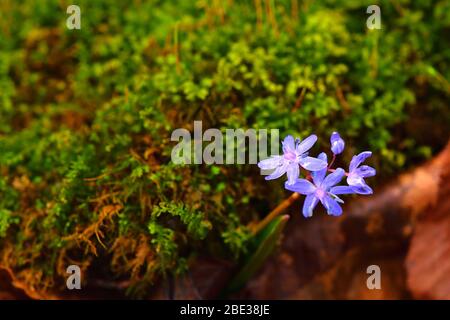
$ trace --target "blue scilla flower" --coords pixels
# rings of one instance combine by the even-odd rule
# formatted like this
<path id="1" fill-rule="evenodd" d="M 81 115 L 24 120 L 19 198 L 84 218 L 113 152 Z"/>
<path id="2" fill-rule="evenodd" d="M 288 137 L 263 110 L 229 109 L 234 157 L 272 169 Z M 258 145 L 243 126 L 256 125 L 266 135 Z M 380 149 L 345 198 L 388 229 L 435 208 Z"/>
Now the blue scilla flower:
<path id="1" fill-rule="evenodd" d="M 345 143 L 343 139 L 340 136 L 338 132 L 333 132 L 330 138 L 331 148 L 333 154 L 337 155 L 343 152 L 343 151 L 345 147 Z"/>
<path id="2" fill-rule="evenodd" d="M 342 214 L 342 209 L 338 202 L 343 203 L 343 201 L 336 195 L 341 194 L 347 194 L 356 193 L 351 186 L 335 186 L 341 181 L 345 174 L 345 172 L 342 168 L 338 168 L 328 175 L 326 175 L 327 171 L 327 167 L 318 171 L 312 173 L 312 182 L 305 179 L 297 179 L 293 185 L 285 184 L 285 189 L 302 194 L 306 196 L 303 206 L 302 212 L 305 217 L 311 217 L 314 209 L 320 200 L 329 215 L 338 216 Z M 327 162 L 327 157 L 325 153 L 321 153 L 318 157 L 322 161 Z"/>
<path id="3" fill-rule="evenodd" d="M 365 151 L 353 157 L 350 163 L 349 167 L 349 171 L 348 175 L 347 180 L 348 185 L 352 187 L 355 193 L 362 194 L 372 194 L 373 190 L 366 184 L 364 178 L 371 177 L 376 175 L 376 170 L 370 166 L 364 165 L 360 166 L 366 159 L 372 155 L 372 152 L 368 151 Z"/>
<path id="4" fill-rule="evenodd" d="M 327 167 L 327 162 L 317 158 L 309 157 L 307 152 L 314 145 L 317 140 L 317 135 L 311 135 L 302 141 L 300 139 L 294 140 L 293 136 L 288 135 L 282 142 L 283 155 L 273 156 L 258 163 L 259 168 L 266 170 L 274 170 L 274 172 L 264 178 L 267 180 L 277 179 L 286 173 L 288 179 L 286 183 L 288 185 L 293 185 L 299 176 L 300 166 L 309 171 L 316 171 L 321 170 Z"/>

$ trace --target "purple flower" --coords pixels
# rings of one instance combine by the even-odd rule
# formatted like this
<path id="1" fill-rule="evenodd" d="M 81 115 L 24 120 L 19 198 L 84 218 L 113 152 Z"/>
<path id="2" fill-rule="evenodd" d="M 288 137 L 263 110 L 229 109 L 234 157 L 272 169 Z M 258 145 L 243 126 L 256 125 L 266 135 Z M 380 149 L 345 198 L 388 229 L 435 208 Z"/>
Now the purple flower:
<path id="1" fill-rule="evenodd" d="M 293 185 L 285 184 L 285 188 L 291 191 L 297 192 L 306 196 L 304 203 L 302 212 L 305 217 L 311 217 L 314 209 L 318 203 L 320 201 L 327 211 L 328 215 L 338 216 L 342 214 L 342 209 L 338 203 L 338 202 L 343 203 L 343 201 L 336 195 L 341 194 L 350 194 L 355 192 L 350 186 L 336 186 L 342 179 L 346 172 L 340 167 L 326 177 L 327 168 L 323 169 L 312 173 L 313 183 L 305 179 L 297 179 Z M 327 162 L 327 157 L 325 153 L 321 153 L 318 157 L 320 160 Z"/>
<path id="2" fill-rule="evenodd" d="M 366 184 L 364 178 L 371 177 L 376 175 L 376 170 L 370 166 L 364 165 L 360 166 L 361 163 L 373 154 L 369 151 L 365 151 L 353 157 L 350 163 L 349 168 L 349 173 L 347 178 L 347 182 L 349 186 L 351 186 L 355 193 L 362 194 L 372 194 L 373 190 Z"/>
<path id="3" fill-rule="evenodd" d="M 299 176 L 300 165 L 306 170 L 313 171 L 321 170 L 327 167 L 326 161 L 311 157 L 309 157 L 307 152 L 314 144 L 317 140 L 317 135 L 311 135 L 302 141 L 299 139 L 296 140 L 289 134 L 282 142 L 283 155 L 273 156 L 258 163 L 259 168 L 266 170 L 270 170 L 274 169 L 274 172 L 264 178 L 267 180 L 277 179 L 285 173 L 287 174 L 287 185 L 293 185 Z"/>
<path id="4" fill-rule="evenodd" d="M 338 132 L 333 132 L 330 138 L 331 148 L 333 154 L 337 155 L 343 152 L 343 151 L 345 147 L 345 143 L 343 139 L 340 136 Z"/>

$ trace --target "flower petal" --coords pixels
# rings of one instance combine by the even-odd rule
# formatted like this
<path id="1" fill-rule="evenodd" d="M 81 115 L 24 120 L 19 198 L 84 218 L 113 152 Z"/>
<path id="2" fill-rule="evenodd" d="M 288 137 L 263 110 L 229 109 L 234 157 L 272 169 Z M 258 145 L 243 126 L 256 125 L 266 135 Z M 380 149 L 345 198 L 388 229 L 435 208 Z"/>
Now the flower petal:
<path id="1" fill-rule="evenodd" d="M 302 212 L 305 218 L 306 217 L 307 218 L 312 216 L 313 212 L 314 209 L 319 201 L 319 200 L 314 194 L 310 194 L 306 196 L 303 206 Z"/>
<path id="2" fill-rule="evenodd" d="M 312 174 L 313 180 L 316 185 L 320 185 L 325 177 L 326 176 L 327 168 L 325 167 L 324 169 L 317 171 L 312 172 Z M 327 162 L 327 157 L 326 153 L 323 152 L 318 155 L 318 159 L 323 160 L 321 161 Z"/>
<path id="3" fill-rule="evenodd" d="M 326 209 L 328 214 L 331 215 L 336 216 L 340 216 L 342 213 L 342 209 L 336 200 L 332 199 L 329 195 L 325 195 L 321 200 L 322 203 Z"/>
<path id="4" fill-rule="evenodd" d="M 352 157 L 352 159 L 349 166 L 349 171 L 353 171 L 355 169 L 363 162 L 369 157 L 373 154 L 372 153 L 371 151 L 364 151 L 357 155 Z"/>
<path id="5" fill-rule="evenodd" d="M 314 145 L 317 140 L 317 136 L 313 134 L 314 135 L 311 135 L 302 141 L 297 146 L 296 150 L 298 155 L 300 155 L 304 153 L 310 149 Z"/>
<path id="6" fill-rule="evenodd" d="M 293 163 L 289 165 L 287 169 L 287 176 L 288 180 L 287 183 L 288 185 L 292 185 L 295 183 L 299 176 L 299 168 L 298 164 L 294 163 Z"/>
<path id="7" fill-rule="evenodd" d="M 295 153 L 296 150 L 295 145 L 295 141 L 292 135 L 289 135 L 285 137 L 285 138 L 282 142 L 282 147 L 283 153 L 289 153 L 287 152 L 294 153 Z"/>
<path id="8" fill-rule="evenodd" d="M 316 188 L 312 183 L 305 179 L 297 179 L 297 180 L 293 185 L 289 185 L 287 181 L 285 184 L 285 189 L 305 195 L 307 195 L 315 192 Z"/>
<path id="9" fill-rule="evenodd" d="M 349 175 L 346 180 L 347 180 L 347 184 L 351 186 L 357 186 L 364 185 L 365 183 L 364 178 L 360 176 L 356 173 L 355 172 L 350 174 Z"/>
<path id="10" fill-rule="evenodd" d="M 273 156 L 271 157 L 263 160 L 258 163 L 258 167 L 262 169 L 263 170 L 267 170 L 274 169 L 281 165 L 283 158 L 282 156 Z"/>
<path id="11" fill-rule="evenodd" d="M 327 167 L 327 162 L 313 157 L 303 157 L 299 159 L 299 164 L 305 169 L 311 171 L 318 171 L 323 169 Z"/>
<path id="12" fill-rule="evenodd" d="M 283 175 L 287 171 L 288 165 L 287 163 L 282 163 L 284 164 L 278 167 L 277 167 L 273 173 L 265 177 L 265 180 L 271 180 L 276 179 Z"/>
<path id="13" fill-rule="evenodd" d="M 342 153 L 345 147 L 345 143 L 344 141 L 337 132 L 333 132 L 330 138 L 331 148 L 332 152 L 336 155 Z"/>
<path id="14" fill-rule="evenodd" d="M 332 187 L 329 191 L 330 193 L 335 195 L 342 194 L 354 194 L 355 192 L 351 186 L 334 186 L 336 187 Z"/>
<path id="15" fill-rule="evenodd" d="M 358 175 L 365 178 L 375 176 L 376 174 L 376 170 L 373 168 L 369 166 L 365 165 L 358 167 L 355 171 Z"/>
<path id="16" fill-rule="evenodd" d="M 345 171 L 341 168 L 337 168 L 336 170 L 327 176 L 325 178 L 322 183 L 323 188 L 326 189 L 330 188 L 330 187 L 334 186 L 339 183 L 342 179 L 345 173 Z"/>
<path id="17" fill-rule="evenodd" d="M 355 193 L 365 195 L 373 194 L 373 190 L 365 183 L 364 184 L 353 186 L 351 186 Z"/>

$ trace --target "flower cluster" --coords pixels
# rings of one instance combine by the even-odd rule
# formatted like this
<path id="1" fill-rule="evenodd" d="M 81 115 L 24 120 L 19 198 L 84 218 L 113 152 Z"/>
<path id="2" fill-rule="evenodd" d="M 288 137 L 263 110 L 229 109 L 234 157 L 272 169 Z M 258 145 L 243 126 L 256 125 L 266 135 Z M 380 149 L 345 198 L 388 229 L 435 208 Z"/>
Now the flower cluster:
<path id="1" fill-rule="evenodd" d="M 329 215 L 338 216 L 342 214 L 342 207 L 338 204 L 344 201 L 337 195 L 350 194 L 373 194 L 372 190 L 366 183 L 364 179 L 376 175 L 376 169 L 366 165 L 361 165 L 372 153 L 369 151 L 365 151 L 353 157 L 350 163 L 348 172 L 341 168 L 333 169 L 332 166 L 337 155 L 342 153 L 345 147 L 345 143 L 338 133 L 334 132 L 331 136 L 330 140 L 333 157 L 329 164 L 328 162 L 327 155 L 323 152 L 318 155 L 317 158 L 309 156 L 308 153 L 317 140 L 317 135 L 312 135 L 302 141 L 291 136 L 287 136 L 282 143 L 283 155 L 273 156 L 267 159 L 261 161 L 257 164 L 261 169 L 274 171 L 269 175 L 265 177 L 266 180 L 276 179 L 285 174 L 287 175 L 287 180 L 284 185 L 286 189 L 306 196 L 304 203 L 302 212 L 305 217 L 311 217 L 314 209 L 320 201 Z M 300 178 L 300 167 L 308 171 L 305 175 L 305 178 Z M 338 185 L 345 175 L 346 177 L 347 185 Z"/>

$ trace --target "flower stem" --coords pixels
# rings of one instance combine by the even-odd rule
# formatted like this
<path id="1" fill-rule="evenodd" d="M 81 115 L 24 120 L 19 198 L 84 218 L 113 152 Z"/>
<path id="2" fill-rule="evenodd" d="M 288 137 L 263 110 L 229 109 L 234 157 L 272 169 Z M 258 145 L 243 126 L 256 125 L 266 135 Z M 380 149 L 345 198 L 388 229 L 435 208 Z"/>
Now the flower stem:
<path id="1" fill-rule="evenodd" d="M 329 165 L 328 164 L 328 168 L 329 170 L 332 166 L 336 158 L 336 156 L 337 155 L 333 154 L 333 157 Z"/>
<path id="2" fill-rule="evenodd" d="M 290 197 L 286 199 L 282 202 L 275 208 L 261 221 L 256 225 L 253 228 L 251 233 L 256 234 L 260 231 L 269 223 L 286 209 L 301 196 L 300 195 L 299 193 L 295 192 Z"/>

